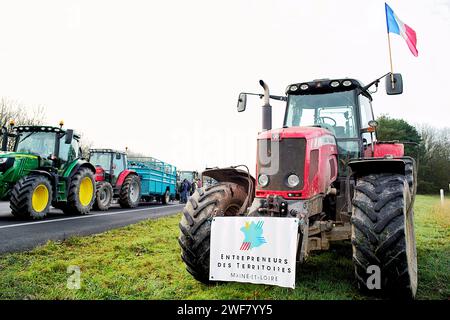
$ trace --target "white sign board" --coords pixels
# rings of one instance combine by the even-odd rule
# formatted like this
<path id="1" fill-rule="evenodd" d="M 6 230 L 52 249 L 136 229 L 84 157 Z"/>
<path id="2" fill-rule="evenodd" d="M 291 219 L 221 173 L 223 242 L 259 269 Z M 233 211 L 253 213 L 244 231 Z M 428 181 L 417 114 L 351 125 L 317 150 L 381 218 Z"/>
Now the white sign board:
<path id="1" fill-rule="evenodd" d="M 212 222 L 211 231 L 210 262 L 210 281 L 231 281 L 273 285 L 291 288 L 295 288 L 295 271 L 297 246 L 298 218 L 253 217 L 215 217 Z"/>

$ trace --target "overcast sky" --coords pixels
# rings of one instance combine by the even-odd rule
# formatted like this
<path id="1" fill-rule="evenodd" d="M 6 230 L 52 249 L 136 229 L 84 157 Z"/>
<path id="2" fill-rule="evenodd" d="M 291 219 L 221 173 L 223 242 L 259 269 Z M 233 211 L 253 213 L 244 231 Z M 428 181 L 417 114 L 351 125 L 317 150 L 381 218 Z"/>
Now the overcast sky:
<path id="1" fill-rule="evenodd" d="M 223 166 L 244 163 L 254 169 L 256 137 L 261 121 L 260 99 L 249 99 L 247 112 L 237 114 L 236 104 L 239 91 L 262 92 L 257 81 L 262 78 L 268 83 L 273 94 L 283 94 L 287 84 L 321 78 L 353 77 L 367 83 L 389 71 L 384 1 L 288 1 L 238 0 L 216 1 L 211 0 L 121 1 L 8 1 L 0 0 L 0 96 L 15 100 L 26 106 L 45 106 L 48 122 L 55 125 L 63 118 L 67 126 L 81 132 L 98 147 L 129 148 L 175 164 L 181 169 L 202 169 L 206 166 Z M 388 2 L 400 19 L 417 32 L 419 57 L 414 58 L 401 36 L 391 34 L 394 71 L 403 73 L 404 95 L 387 97 L 383 90 L 374 95 L 373 107 L 376 115 L 384 113 L 415 123 L 426 123 L 439 127 L 449 126 L 450 6 L 450 0 L 393 0 Z M 274 127 L 282 126 L 283 104 L 274 102 Z"/>

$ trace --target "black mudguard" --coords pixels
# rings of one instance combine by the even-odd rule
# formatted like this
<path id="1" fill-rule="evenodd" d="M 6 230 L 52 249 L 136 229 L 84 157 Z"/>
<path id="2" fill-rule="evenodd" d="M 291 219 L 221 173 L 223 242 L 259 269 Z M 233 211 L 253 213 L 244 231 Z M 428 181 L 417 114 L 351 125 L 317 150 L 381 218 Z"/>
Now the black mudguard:
<path id="1" fill-rule="evenodd" d="M 245 188 L 248 192 L 248 197 L 241 210 L 241 214 L 250 206 L 253 201 L 255 192 L 255 179 L 249 172 L 231 167 L 226 168 L 218 168 L 206 170 L 201 174 L 212 178 L 219 182 L 230 182 L 235 183 Z"/>

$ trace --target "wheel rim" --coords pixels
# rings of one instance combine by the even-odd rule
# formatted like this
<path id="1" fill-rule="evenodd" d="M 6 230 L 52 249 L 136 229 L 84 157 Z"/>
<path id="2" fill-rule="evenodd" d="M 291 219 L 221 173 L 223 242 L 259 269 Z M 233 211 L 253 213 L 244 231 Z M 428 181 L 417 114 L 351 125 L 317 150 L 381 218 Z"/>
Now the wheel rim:
<path id="1" fill-rule="evenodd" d="M 132 202 L 136 202 L 138 200 L 140 191 L 139 188 L 139 186 L 137 182 L 133 182 L 132 184 L 131 182 L 129 193 L 129 197 Z"/>
<path id="2" fill-rule="evenodd" d="M 107 197 L 106 192 L 105 190 L 102 190 L 100 194 L 100 198 L 101 202 L 104 202 L 106 198 Z"/>
<path id="3" fill-rule="evenodd" d="M 39 213 L 43 211 L 47 207 L 49 200 L 49 191 L 48 189 L 45 185 L 41 184 L 34 189 L 32 196 L 32 206 L 33 210 Z"/>
<path id="4" fill-rule="evenodd" d="M 81 181 L 79 191 L 79 199 L 82 206 L 86 206 L 89 205 L 93 197 L 94 193 L 94 187 L 92 181 L 89 177 L 84 177 Z"/>
<path id="5" fill-rule="evenodd" d="M 106 189 L 102 189 L 101 193 L 100 194 L 100 202 L 104 205 L 105 205 L 109 202 L 110 198 L 109 193 Z"/>

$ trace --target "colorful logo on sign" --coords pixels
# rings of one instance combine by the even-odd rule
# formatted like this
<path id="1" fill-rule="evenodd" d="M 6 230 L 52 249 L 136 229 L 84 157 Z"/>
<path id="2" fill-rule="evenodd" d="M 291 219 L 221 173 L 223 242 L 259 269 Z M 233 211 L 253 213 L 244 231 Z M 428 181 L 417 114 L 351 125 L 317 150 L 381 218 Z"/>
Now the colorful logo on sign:
<path id="1" fill-rule="evenodd" d="M 239 250 L 246 251 L 258 247 L 266 243 L 266 241 L 263 235 L 263 227 L 264 221 L 258 221 L 257 223 L 253 222 L 249 223 L 250 222 L 245 222 L 245 226 L 240 229 L 244 234 L 244 239 L 242 244 Z"/>

